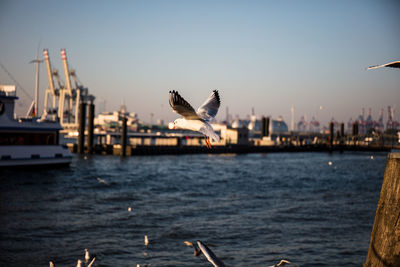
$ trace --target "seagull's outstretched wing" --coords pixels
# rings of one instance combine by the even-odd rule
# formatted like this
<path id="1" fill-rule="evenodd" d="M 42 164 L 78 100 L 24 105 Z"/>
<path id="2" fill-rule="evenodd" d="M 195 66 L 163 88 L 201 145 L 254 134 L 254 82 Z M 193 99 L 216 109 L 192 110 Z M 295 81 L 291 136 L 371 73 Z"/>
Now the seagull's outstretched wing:
<path id="1" fill-rule="evenodd" d="M 169 92 L 169 101 L 170 105 L 174 111 L 182 116 L 186 119 L 200 119 L 200 118 L 196 113 L 192 106 L 184 99 L 180 96 L 178 92 L 173 90 Z"/>
<path id="2" fill-rule="evenodd" d="M 197 243 L 198 246 L 202 252 L 206 257 L 209 262 L 215 267 L 226 267 L 226 265 L 218 258 L 217 257 L 205 244 L 198 240 Z"/>
<path id="3" fill-rule="evenodd" d="M 202 105 L 198 108 L 197 112 L 198 116 L 207 121 L 215 117 L 217 113 L 220 106 L 220 98 L 219 94 L 217 90 L 214 90 L 213 92 Z"/>
<path id="4" fill-rule="evenodd" d="M 400 61 L 394 61 L 392 62 L 380 65 L 372 66 L 371 66 L 366 69 L 370 70 L 368 69 L 374 69 L 378 68 L 385 67 L 400 68 Z"/>

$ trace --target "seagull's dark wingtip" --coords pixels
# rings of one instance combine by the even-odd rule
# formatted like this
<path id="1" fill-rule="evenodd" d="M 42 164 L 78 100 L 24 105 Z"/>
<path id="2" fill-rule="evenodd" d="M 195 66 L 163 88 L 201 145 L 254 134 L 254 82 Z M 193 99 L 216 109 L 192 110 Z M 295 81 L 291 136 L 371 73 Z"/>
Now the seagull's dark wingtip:
<path id="1" fill-rule="evenodd" d="M 217 89 L 213 90 L 214 95 L 215 95 L 218 102 L 219 104 L 220 102 L 220 98 L 219 93 Z"/>

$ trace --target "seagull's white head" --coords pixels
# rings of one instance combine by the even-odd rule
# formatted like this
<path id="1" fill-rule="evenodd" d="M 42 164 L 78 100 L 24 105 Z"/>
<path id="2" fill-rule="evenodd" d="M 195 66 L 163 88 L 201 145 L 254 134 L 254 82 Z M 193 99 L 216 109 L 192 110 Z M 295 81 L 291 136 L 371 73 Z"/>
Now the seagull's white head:
<path id="1" fill-rule="evenodd" d="M 177 119 L 173 122 L 174 126 L 173 124 L 173 129 L 183 129 L 185 128 L 186 120 L 182 118 L 179 118 Z"/>

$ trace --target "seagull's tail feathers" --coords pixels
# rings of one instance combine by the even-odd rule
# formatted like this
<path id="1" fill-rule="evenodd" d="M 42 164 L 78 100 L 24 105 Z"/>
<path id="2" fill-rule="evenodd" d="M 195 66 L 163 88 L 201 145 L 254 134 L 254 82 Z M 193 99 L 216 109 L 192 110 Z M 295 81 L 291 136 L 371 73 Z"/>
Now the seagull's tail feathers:
<path id="1" fill-rule="evenodd" d="M 213 141 L 218 142 L 220 141 L 220 136 L 213 131 L 211 135 L 209 136 L 211 137 Z"/>

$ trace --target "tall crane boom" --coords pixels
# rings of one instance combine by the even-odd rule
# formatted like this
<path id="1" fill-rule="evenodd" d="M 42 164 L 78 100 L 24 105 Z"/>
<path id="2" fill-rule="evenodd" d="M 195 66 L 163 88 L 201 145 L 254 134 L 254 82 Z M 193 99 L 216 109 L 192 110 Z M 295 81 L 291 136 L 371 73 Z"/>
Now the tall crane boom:
<path id="1" fill-rule="evenodd" d="M 48 78 L 49 88 L 53 95 L 55 95 L 55 89 L 54 85 L 53 72 L 52 70 L 50 61 L 49 56 L 48 49 L 44 49 L 43 52 L 44 58 L 46 65 L 47 72 Z"/>
<path id="2" fill-rule="evenodd" d="M 61 81 L 56 69 L 52 70 L 48 51 L 46 48 L 43 52 L 47 68 L 49 83 L 48 89 L 46 90 L 45 101 L 46 108 L 43 116 L 44 120 L 48 116 L 52 116 L 54 120 L 57 116 L 63 128 L 69 130 L 78 128 L 79 117 L 80 113 L 79 108 L 79 104 L 89 102 L 93 103 L 95 97 L 88 94 L 88 89 L 78 84 L 78 80 L 74 70 L 69 70 L 66 53 L 66 49 L 61 49 L 61 56 L 64 69 L 65 81 L 65 86 Z M 71 85 L 71 76 L 75 81 L 75 85 Z M 59 88 L 55 87 L 55 78 Z M 53 101 L 53 105 L 50 104 L 50 97 Z"/>
<path id="3" fill-rule="evenodd" d="M 65 49 L 61 49 L 61 55 L 64 68 L 65 79 L 66 87 L 66 88 L 70 96 L 72 96 L 72 89 L 71 85 L 70 76 L 67 59 L 66 52 L 66 50 Z"/>

